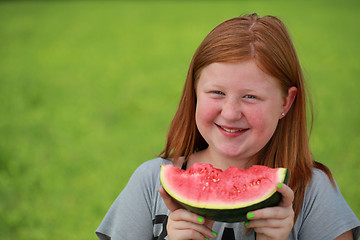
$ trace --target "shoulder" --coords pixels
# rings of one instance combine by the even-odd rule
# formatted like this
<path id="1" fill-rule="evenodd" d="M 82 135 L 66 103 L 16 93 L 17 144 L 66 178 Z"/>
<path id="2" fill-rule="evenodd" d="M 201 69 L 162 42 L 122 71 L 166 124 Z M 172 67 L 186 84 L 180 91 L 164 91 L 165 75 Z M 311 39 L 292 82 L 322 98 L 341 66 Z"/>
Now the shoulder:
<path id="1" fill-rule="evenodd" d="M 164 164 L 172 164 L 171 161 L 160 158 L 156 158 L 143 163 L 135 170 L 127 184 L 122 190 L 106 214 L 102 222 L 96 231 L 99 237 L 105 239 L 149 239 L 153 234 L 153 226 L 152 221 L 161 206 L 160 196 L 159 198 L 158 188 L 160 184 L 159 178 L 160 166 Z"/>
<path id="2" fill-rule="evenodd" d="M 332 180 L 335 182 L 332 185 L 331 176 L 328 176 L 325 172 L 320 169 L 314 168 L 312 172 L 312 176 L 310 184 L 308 185 L 308 189 L 315 189 L 322 188 L 326 186 L 331 186 L 337 189 L 337 186 L 335 180 Z"/>
<path id="3" fill-rule="evenodd" d="M 161 165 L 173 164 L 172 161 L 165 159 L 158 157 L 160 158 L 154 158 L 156 159 L 149 160 L 141 164 L 135 171 L 136 172 L 144 173 L 147 172 L 151 172 L 155 171 L 158 172 L 160 168 Z"/>
<path id="4" fill-rule="evenodd" d="M 338 198 L 342 198 L 341 192 L 340 191 L 335 181 L 336 180 L 333 180 L 333 184 L 329 176 L 323 171 L 319 169 L 314 168 L 312 173 L 312 177 L 310 182 L 307 187 L 305 193 L 303 207 L 307 207 L 306 204 L 310 204 L 311 207 L 314 201 L 321 201 L 325 200 L 330 202 L 331 201 L 337 201 Z"/>
<path id="5" fill-rule="evenodd" d="M 130 181 L 143 181 L 147 182 L 150 180 L 155 181 L 159 178 L 160 166 L 163 165 L 174 164 L 169 160 L 161 158 L 154 158 L 156 159 L 149 160 L 141 164 L 134 172 L 130 179 Z"/>
<path id="6" fill-rule="evenodd" d="M 311 181 L 307 187 L 305 192 L 303 204 L 297 220 L 295 226 L 300 236 L 303 237 L 299 239 L 333 239 L 345 232 L 351 229 L 357 230 L 359 225 L 359 221 L 343 197 L 334 179 L 334 185 L 328 175 L 323 171 L 319 169 L 313 169 L 313 172 Z"/>
<path id="7" fill-rule="evenodd" d="M 145 162 L 140 165 L 133 173 L 126 185 L 122 190 L 116 199 L 112 206 L 111 210 L 115 209 L 116 211 L 123 212 L 127 211 L 128 209 L 124 210 L 124 206 L 138 206 L 135 208 L 143 209 L 147 209 L 151 211 L 154 200 L 158 195 L 158 189 L 160 186 L 159 174 L 160 170 L 160 166 L 164 164 L 172 164 L 172 162 L 168 160 L 160 158 L 156 158 Z"/>

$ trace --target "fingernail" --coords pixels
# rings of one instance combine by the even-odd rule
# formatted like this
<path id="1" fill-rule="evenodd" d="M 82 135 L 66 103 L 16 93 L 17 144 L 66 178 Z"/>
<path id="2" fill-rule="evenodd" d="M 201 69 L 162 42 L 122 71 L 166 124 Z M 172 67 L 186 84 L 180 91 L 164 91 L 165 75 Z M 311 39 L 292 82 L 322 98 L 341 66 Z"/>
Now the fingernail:
<path id="1" fill-rule="evenodd" d="M 280 189 L 283 187 L 281 183 L 280 183 L 276 186 Z"/>
<path id="2" fill-rule="evenodd" d="M 218 236 L 218 233 L 217 233 L 213 231 L 212 230 L 212 234 L 216 237 Z"/>
<path id="3" fill-rule="evenodd" d="M 255 215 L 255 214 L 251 212 L 247 214 L 247 218 L 250 219 L 254 217 Z"/>
<path id="4" fill-rule="evenodd" d="M 249 222 L 247 221 L 245 221 L 244 225 L 247 226 L 249 225 Z"/>
<path id="5" fill-rule="evenodd" d="M 198 221 L 201 223 L 203 223 L 204 219 L 203 217 L 198 217 Z"/>

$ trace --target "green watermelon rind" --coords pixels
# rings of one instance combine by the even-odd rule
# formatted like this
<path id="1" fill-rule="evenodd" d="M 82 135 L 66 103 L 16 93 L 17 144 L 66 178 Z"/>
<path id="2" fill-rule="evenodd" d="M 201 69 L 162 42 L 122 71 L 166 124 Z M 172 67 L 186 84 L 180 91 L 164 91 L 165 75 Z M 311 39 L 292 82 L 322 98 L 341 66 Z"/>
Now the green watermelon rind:
<path id="1" fill-rule="evenodd" d="M 237 222 L 242 222 L 247 220 L 246 216 L 248 212 L 253 211 L 264 208 L 269 207 L 277 206 L 281 200 L 282 196 L 281 193 L 277 192 L 276 189 L 270 194 L 262 198 L 252 202 L 245 205 L 225 206 L 211 206 L 211 208 L 207 207 L 198 207 L 194 205 L 197 203 L 187 203 L 178 196 L 170 191 L 166 185 L 164 186 L 163 180 L 161 183 L 167 193 L 171 196 L 181 205 L 185 208 L 192 212 L 200 215 L 208 219 L 220 222 L 226 222 L 230 223 Z M 277 174 L 283 175 L 280 178 L 282 183 L 287 184 L 289 180 L 289 171 L 285 168 L 279 168 Z"/>

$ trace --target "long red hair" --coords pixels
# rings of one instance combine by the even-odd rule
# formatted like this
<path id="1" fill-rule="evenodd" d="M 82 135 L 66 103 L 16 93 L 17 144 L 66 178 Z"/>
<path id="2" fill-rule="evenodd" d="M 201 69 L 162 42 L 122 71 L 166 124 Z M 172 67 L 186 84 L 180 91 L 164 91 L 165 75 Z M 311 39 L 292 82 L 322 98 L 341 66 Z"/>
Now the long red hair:
<path id="1" fill-rule="evenodd" d="M 265 16 L 260 18 L 255 14 L 233 18 L 222 23 L 213 29 L 205 38 L 196 51 L 191 61 L 179 106 L 169 129 L 166 146 L 160 156 L 164 158 L 175 158 L 183 157 L 187 159 L 192 153 L 205 149 L 208 145 L 197 129 L 195 119 L 196 99 L 195 86 L 203 68 L 214 62 L 235 62 L 251 60 L 255 60 L 258 66 L 266 73 L 276 78 L 286 96 L 289 88 L 293 86 L 297 87 L 297 95 L 291 108 L 283 119 L 279 121 L 276 131 L 268 143 L 261 151 L 259 155 L 259 164 L 271 167 L 286 167 L 290 174 L 289 186 L 293 189 L 295 196 L 293 205 L 296 219 L 301 208 L 306 187 L 311 179 L 313 166 L 323 170 L 333 182 L 331 173 L 327 167 L 313 160 L 309 145 L 309 132 L 307 126 L 307 107 L 306 90 L 303 76 L 296 52 L 288 32 L 282 21 L 273 16 Z M 312 112 L 310 120 L 312 126 Z"/>

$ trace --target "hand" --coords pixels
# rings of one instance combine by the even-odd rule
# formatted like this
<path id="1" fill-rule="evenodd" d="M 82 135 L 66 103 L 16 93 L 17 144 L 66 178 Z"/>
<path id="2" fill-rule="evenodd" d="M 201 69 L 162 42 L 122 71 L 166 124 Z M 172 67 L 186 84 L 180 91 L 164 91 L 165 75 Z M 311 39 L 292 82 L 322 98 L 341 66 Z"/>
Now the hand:
<path id="1" fill-rule="evenodd" d="M 198 240 L 202 240 L 210 238 L 214 238 L 218 235 L 211 230 L 213 225 L 214 221 L 206 219 L 185 209 L 179 204 L 170 196 L 166 192 L 161 186 L 159 189 L 160 194 L 171 213 L 169 216 L 167 224 L 167 230 L 168 236 L 170 240 L 185 240 L 189 239 Z"/>
<path id="2" fill-rule="evenodd" d="M 250 228 L 254 228 L 254 230 L 257 234 L 257 240 L 280 240 L 287 239 L 290 232 L 293 227 L 294 223 L 294 213 L 292 205 L 294 198 L 294 194 L 291 188 L 284 184 L 279 184 L 280 188 L 278 186 L 277 190 L 282 194 L 282 199 L 280 202 L 279 206 L 266 208 L 251 212 L 248 213 L 247 216 L 250 220 L 249 222 L 245 222 L 245 226 L 250 229 Z"/>

